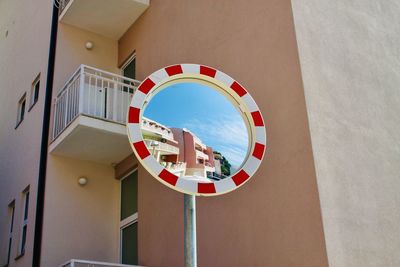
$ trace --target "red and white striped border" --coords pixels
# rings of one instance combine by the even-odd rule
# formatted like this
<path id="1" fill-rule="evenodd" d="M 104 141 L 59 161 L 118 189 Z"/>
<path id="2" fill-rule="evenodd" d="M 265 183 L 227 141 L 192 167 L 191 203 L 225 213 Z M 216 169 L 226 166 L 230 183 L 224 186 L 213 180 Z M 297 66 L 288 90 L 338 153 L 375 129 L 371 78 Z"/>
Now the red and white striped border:
<path id="1" fill-rule="evenodd" d="M 266 133 L 264 121 L 261 113 L 254 100 L 243 86 L 225 73 L 208 66 L 193 64 L 179 64 L 166 67 L 155 72 L 146 78 L 139 86 L 133 96 L 129 109 L 127 117 L 127 130 L 129 139 L 133 150 L 138 159 L 149 172 L 157 179 L 166 185 L 176 190 L 187 194 L 209 196 L 223 194 L 234 190 L 243 185 L 255 173 L 262 161 L 266 147 Z M 244 112 L 247 117 L 250 124 L 251 133 L 249 133 L 251 142 L 250 152 L 241 169 L 231 176 L 219 181 L 204 183 L 197 182 L 184 177 L 178 177 L 170 172 L 158 163 L 148 150 L 143 140 L 140 126 L 143 107 L 150 94 L 160 86 L 166 83 L 182 77 L 188 78 L 192 75 L 195 76 L 194 82 L 202 77 L 208 82 L 213 81 L 221 87 L 222 83 L 222 89 L 239 101 L 240 106 L 244 107 Z"/>

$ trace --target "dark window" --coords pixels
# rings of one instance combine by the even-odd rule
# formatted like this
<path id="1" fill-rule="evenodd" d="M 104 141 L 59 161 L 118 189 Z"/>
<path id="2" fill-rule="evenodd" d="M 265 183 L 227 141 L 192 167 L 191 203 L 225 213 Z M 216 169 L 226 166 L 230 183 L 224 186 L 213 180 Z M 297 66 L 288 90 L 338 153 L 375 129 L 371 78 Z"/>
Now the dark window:
<path id="1" fill-rule="evenodd" d="M 131 79 L 136 79 L 136 59 L 134 58 L 129 61 L 128 62 L 123 68 L 123 76 L 127 77 Z"/>
<path id="2" fill-rule="evenodd" d="M 137 59 L 133 58 L 129 60 L 128 61 L 122 68 L 123 72 L 123 76 L 132 79 L 136 79 L 136 60 Z M 123 91 L 128 92 L 133 94 L 133 88 L 130 87 L 135 85 L 131 82 L 133 81 L 125 80 L 124 79 L 124 83 L 128 85 L 129 85 L 129 87 L 127 86 L 123 88 Z"/>
<path id="3" fill-rule="evenodd" d="M 29 201 L 29 188 L 25 190 L 23 194 L 24 196 L 24 209 L 22 227 L 22 231 L 20 247 L 20 255 L 22 255 L 25 253 L 26 239 L 27 235 L 28 219 Z"/>
<path id="4" fill-rule="evenodd" d="M 39 98 L 40 81 L 40 76 L 38 76 L 35 80 L 33 84 L 32 83 L 31 100 L 31 107 L 35 104 L 36 104 Z"/>
<path id="5" fill-rule="evenodd" d="M 9 265 L 11 256 L 12 241 L 14 224 L 15 205 L 15 201 L 14 201 L 10 204 L 9 205 L 9 217 L 10 215 L 9 224 L 10 224 L 9 229 L 8 250 L 7 255 L 7 259 L 6 266 Z"/>
<path id="6" fill-rule="evenodd" d="M 123 220 L 137 212 L 138 208 L 137 207 L 137 194 L 138 190 L 137 185 L 138 187 L 137 180 L 137 171 L 135 171 L 121 181 L 121 220 Z"/>
<path id="7" fill-rule="evenodd" d="M 26 94 L 24 94 L 22 98 L 19 100 L 18 105 L 17 123 L 17 126 L 23 121 L 25 113 L 26 103 Z"/>

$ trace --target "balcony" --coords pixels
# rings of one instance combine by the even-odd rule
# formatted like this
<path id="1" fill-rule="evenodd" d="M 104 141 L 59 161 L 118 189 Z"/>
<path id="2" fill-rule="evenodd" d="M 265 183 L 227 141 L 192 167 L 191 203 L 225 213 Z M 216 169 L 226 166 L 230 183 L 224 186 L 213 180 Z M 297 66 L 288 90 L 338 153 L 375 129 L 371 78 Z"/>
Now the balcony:
<path id="1" fill-rule="evenodd" d="M 196 158 L 204 159 L 205 160 L 209 160 L 209 156 L 203 152 L 196 149 L 195 148 Z"/>
<path id="2" fill-rule="evenodd" d="M 175 146 L 165 143 L 159 141 L 149 140 L 145 140 L 145 143 L 150 152 L 151 151 L 155 150 L 156 151 L 160 151 L 160 154 L 163 155 L 178 155 L 179 153 L 179 148 Z"/>
<path id="3" fill-rule="evenodd" d="M 139 84 L 139 81 L 133 80 L 122 76 L 107 72 L 84 65 L 81 65 L 66 83 L 54 100 L 53 125 L 51 137 L 50 153 L 80 159 L 109 164 L 117 163 L 132 153 L 130 148 L 125 128 L 127 111 L 134 92 Z"/>
<path id="4" fill-rule="evenodd" d="M 145 266 L 131 265 L 121 264 L 102 262 L 97 261 L 79 260 L 76 259 L 72 259 L 59 266 L 60 267 L 89 267 L 87 266 L 94 267 L 143 267 Z"/>
<path id="5" fill-rule="evenodd" d="M 144 134 L 150 136 L 157 137 L 161 136 L 161 137 L 172 141 L 175 139 L 171 130 L 165 126 L 157 122 L 151 120 L 147 118 L 143 118 L 143 121 L 141 125 L 141 128 Z"/>
<path id="6" fill-rule="evenodd" d="M 126 31 L 141 15 L 149 6 L 149 0 L 56 0 L 59 5 L 60 14 L 59 19 L 60 22 L 67 24 L 111 38 L 117 41 Z"/>
<path id="7" fill-rule="evenodd" d="M 168 163 L 165 167 L 172 173 L 178 176 L 183 176 L 185 174 L 186 168 L 186 163 L 184 162 L 180 162 L 176 163 Z"/>

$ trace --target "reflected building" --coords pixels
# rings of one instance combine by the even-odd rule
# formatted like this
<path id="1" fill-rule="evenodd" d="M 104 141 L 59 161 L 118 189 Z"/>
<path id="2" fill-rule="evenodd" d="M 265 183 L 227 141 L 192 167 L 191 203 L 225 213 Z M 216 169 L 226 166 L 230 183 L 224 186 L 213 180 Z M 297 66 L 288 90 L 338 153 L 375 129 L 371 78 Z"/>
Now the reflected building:
<path id="1" fill-rule="evenodd" d="M 213 149 L 202 142 L 201 139 L 189 130 L 184 128 L 171 128 L 175 140 L 178 141 L 178 145 L 181 152 L 179 155 L 179 161 L 186 162 L 186 176 L 193 176 L 193 178 L 197 178 L 202 179 L 206 177 L 213 177 L 213 173 L 215 172 L 215 166 L 214 162 Z"/>
<path id="2" fill-rule="evenodd" d="M 184 128 L 170 128 L 156 121 L 144 117 L 141 124 L 142 135 L 147 148 L 160 164 L 166 168 L 172 173 L 178 176 L 189 176 L 194 179 L 203 180 L 209 183 L 209 179 L 218 180 L 224 177 L 223 172 L 221 172 L 221 160 L 225 158 L 218 152 L 213 151 L 213 148 L 203 143 L 200 138 L 189 130 Z M 215 158 L 216 153 L 220 156 Z M 218 167 L 216 168 L 216 163 Z"/>
<path id="3" fill-rule="evenodd" d="M 182 176 L 186 174 L 185 173 L 186 163 L 179 160 L 180 150 L 178 142 L 174 138 L 174 136 L 171 129 L 155 121 L 151 120 L 147 118 L 143 118 L 141 128 L 144 141 L 148 149 L 152 155 L 156 158 L 158 162 L 174 174 L 178 176 Z"/>

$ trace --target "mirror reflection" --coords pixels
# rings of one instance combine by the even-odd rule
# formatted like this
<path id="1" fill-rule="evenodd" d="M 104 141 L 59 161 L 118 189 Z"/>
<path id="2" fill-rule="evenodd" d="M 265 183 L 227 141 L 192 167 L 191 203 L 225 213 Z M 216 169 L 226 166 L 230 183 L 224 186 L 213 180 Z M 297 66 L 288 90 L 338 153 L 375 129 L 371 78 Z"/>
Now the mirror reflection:
<path id="1" fill-rule="evenodd" d="M 143 138 L 149 151 L 163 167 L 167 168 L 170 172 L 178 176 L 205 182 L 216 181 L 223 179 L 235 173 L 241 166 L 246 157 L 249 143 L 247 128 L 243 119 L 239 112 L 229 100 L 219 92 L 212 88 L 202 84 L 186 82 L 170 85 L 156 94 L 145 107 L 141 123 L 141 127 Z"/>

